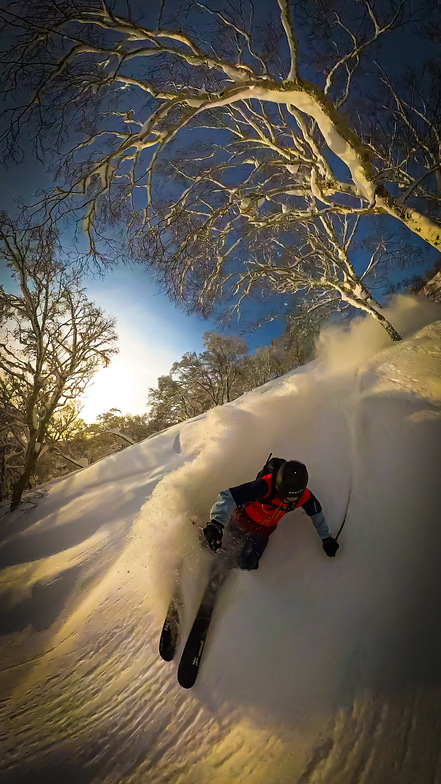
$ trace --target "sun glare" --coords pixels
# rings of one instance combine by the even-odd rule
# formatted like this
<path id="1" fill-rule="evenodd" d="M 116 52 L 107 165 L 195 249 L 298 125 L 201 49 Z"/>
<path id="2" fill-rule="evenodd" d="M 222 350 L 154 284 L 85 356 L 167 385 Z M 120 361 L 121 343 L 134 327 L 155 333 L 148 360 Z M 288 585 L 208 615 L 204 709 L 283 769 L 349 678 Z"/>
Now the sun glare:
<path id="1" fill-rule="evenodd" d="M 124 414 L 147 414 L 147 400 L 149 388 L 157 386 L 159 376 L 166 374 L 182 348 L 162 343 L 153 344 L 140 341 L 139 336 L 120 328 L 120 352 L 111 362 L 109 366 L 98 371 L 81 401 L 84 405 L 81 416 L 88 423 L 94 422 L 97 416 L 114 408 L 118 409 Z"/>
<path id="2" fill-rule="evenodd" d="M 120 409 L 122 413 L 134 413 L 133 409 L 138 407 L 135 397 L 134 382 L 134 369 L 121 355 L 114 359 L 109 367 L 99 370 L 83 398 L 84 406 L 81 415 L 84 420 L 89 423 L 94 421 L 98 415 L 108 411 L 112 408 Z"/>

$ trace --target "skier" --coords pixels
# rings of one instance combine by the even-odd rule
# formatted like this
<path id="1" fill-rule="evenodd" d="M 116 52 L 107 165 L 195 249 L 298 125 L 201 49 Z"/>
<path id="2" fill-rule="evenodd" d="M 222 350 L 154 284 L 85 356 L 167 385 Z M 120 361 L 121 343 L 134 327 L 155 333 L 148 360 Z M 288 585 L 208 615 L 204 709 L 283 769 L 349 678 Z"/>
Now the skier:
<path id="1" fill-rule="evenodd" d="M 234 552 L 236 564 L 240 569 L 249 570 L 257 569 L 262 555 L 268 543 L 268 538 L 275 530 L 278 523 L 286 513 L 302 507 L 310 517 L 322 542 L 323 549 L 328 557 L 334 557 L 339 547 L 338 542 L 332 537 L 319 501 L 307 487 L 308 477 L 307 467 L 302 463 L 294 460 L 285 461 L 280 458 L 273 458 L 265 467 L 256 480 L 222 491 L 218 496 L 210 512 L 210 521 L 203 530 L 206 541 L 213 552 L 219 552 L 222 547 L 228 552 Z M 271 470 L 271 463 L 276 463 L 276 470 Z"/>

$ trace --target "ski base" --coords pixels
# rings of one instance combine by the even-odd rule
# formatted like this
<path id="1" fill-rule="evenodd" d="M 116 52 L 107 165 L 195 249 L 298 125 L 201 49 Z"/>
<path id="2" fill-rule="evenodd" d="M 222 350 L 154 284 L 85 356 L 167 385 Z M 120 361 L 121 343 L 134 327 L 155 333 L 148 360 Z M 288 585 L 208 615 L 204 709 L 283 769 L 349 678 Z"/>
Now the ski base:
<path id="1" fill-rule="evenodd" d="M 180 625 L 179 608 L 179 604 L 174 598 L 170 603 L 164 623 L 159 644 L 159 651 L 161 658 L 165 661 L 170 661 L 174 658 L 179 642 L 179 631 Z"/>
<path id="2" fill-rule="evenodd" d="M 209 627 L 212 613 L 205 617 L 198 615 L 195 620 L 182 655 L 178 670 L 178 682 L 184 688 L 188 689 L 192 687 L 196 681 Z"/>
<path id="3" fill-rule="evenodd" d="M 223 563 L 219 562 L 213 565 L 208 585 L 205 592 L 182 654 L 178 670 L 178 682 L 183 688 L 190 689 L 196 682 L 213 612 L 218 591 L 231 569 L 231 565 L 228 561 Z"/>

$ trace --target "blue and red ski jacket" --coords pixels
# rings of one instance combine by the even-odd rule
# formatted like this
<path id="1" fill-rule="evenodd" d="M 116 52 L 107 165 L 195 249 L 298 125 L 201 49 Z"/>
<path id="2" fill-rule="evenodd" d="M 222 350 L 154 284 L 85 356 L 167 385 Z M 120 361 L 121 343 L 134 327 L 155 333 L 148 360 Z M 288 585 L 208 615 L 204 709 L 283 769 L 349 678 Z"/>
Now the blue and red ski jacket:
<path id="1" fill-rule="evenodd" d="M 269 504 L 265 504 L 265 497 L 270 495 L 274 478 L 269 474 L 258 479 L 221 492 L 218 496 L 210 512 L 210 519 L 215 520 L 224 526 L 228 523 L 235 509 L 241 507 L 243 513 L 239 516 L 235 516 L 235 521 L 248 530 L 268 537 L 276 528 L 278 523 L 286 513 L 292 509 L 287 509 L 286 500 L 278 497 L 272 498 Z M 331 536 L 320 502 L 310 490 L 306 489 L 296 504 L 295 509 L 302 508 L 311 519 L 321 540 Z"/>

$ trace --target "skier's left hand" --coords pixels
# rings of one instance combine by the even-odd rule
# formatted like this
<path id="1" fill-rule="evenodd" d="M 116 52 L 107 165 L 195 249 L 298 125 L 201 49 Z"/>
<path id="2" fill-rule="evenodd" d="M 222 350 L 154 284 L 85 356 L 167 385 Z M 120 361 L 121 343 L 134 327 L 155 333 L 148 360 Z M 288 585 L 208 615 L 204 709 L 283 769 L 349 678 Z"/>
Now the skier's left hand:
<path id="1" fill-rule="evenodd" d="M 213 520 L 207 524 L 203 530 L 204 535 L 207 542 L 210 548 L 214 552 L 218 552 L 221 548 L 222 544 L 223 532 L 223 528 L 222 524 L 217 521 Z"/>
<path id="2" fill-rule="evenodd" d="M 322 545 L 326 555 L 330 557 L 334 557 L 336 553 L 339 548 L 338 542 L 332 537 L 328 537 L 322 540 Z"/>

